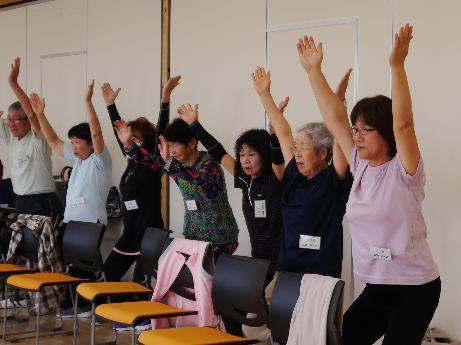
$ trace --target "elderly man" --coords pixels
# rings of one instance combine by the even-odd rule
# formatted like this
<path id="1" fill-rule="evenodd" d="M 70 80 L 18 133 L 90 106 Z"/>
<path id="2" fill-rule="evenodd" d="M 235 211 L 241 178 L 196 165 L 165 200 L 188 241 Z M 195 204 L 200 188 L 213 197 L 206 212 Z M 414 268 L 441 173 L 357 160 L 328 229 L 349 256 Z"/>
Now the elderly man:
<path id="1" fill-rule="evenodd" d="M 7 117 L 0 121 L 0 138 L 4 140 L 8 148 L 8 161 L 14 191 L 17 195 L 16 206 L 18 213 L 44 215 L 53 217 L 62 212 L 62 206 L 55 193 L 55 185 L 52 175 L 51 150 L 42 133 L 36 116 L 31 107 L 27 96 L 18 83 L 18 78 L 20 67 L 20 59 L 16 58 L 12 65 L 8 81 L 18 100 L 9 106 Z"/>

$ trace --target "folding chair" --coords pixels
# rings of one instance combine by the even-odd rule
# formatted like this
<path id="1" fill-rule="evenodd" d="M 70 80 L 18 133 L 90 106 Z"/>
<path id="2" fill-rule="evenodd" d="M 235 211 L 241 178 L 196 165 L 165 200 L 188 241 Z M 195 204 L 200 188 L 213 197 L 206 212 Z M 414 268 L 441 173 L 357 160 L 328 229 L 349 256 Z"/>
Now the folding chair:
<path id="1" fill-rule="evenodd" d="M 68 222 L 63 238 L 62 249 L 64 263 L 68 265 L 73 265 L 90 272 L 95 272 L 102 269 L 102 259 L 99 251 L 99 247 L 105 228 L 104 224 L 80 222 Z M 40 334 L 40 296 L 44 288 L 48 286 L 69 286 L 73 304 L 76 306 L 75 298 L 72 294 L 72 286 L 87 281 L 88 279 L 73 277 L 65 274 L 57 273 L 35 273 L 10 276 L 7 280 L 5 286 L 5 294 L 6 296 L 8 286 L 18 289 L 36 293 L 37 307 L 35 337 L 37 345 L 39 344 Z M 29 229 L 25 228 L 23 231 L 23 240 L 21 250 L 21 255 L 34 259 L 37 254 L 38 244 L 37 239 L 34 238 Z M 45 336 L 63 334 L 72 334 L 72 331 L 63 331 L 44 334 Z M 48 330 L 54 331 L 62 329 L 63 325 L 62 317 L 61 317 L 59 326 Z M 4 325 L 3 337 L 8 342 L 6 330 L 6 319 L 4 316 Z M 25 337 L 11 339 L 15 341 L 22 339 L 32 338 L 35 336 L 23 336 Z M 14 334 L 29 333 L 33 331 L 22 331 Z M 76 313 L 74 316 L 74 329 L 76 326 Z M 57 307 L 59 312 L 59 304 Z"/>
<path id="2" fill-rule="evenodd" d="M 279 272 L 277 280 L 272 294 L 270 316 L 270 323 L 272 342 L 280 344 L 286 344 L 288 337 L 292 314 L 300 294 L 301 281 L 303 275 L 298 273 L 284 272 Z M 327 345 L 338 345 L 342 344 L 340 330 L 341 310 L 340 306 L 343 289 L 345 284 L 341 279 L 335 286 L 330 303 L 327 318 Z"/>
<path id="3" fill-rule="evenodd" d="M 215 313 L 238 323 L 256 327 L 265 324 L 267 320 L 267 306 L 264 296 L 264 285 L 270 262 L 266 260 L 223 254 L 220 258 L 213 276 L 212 297 Z M 256 344 L 259 340 L 236 336 L 208 327 L 189 327 L 185 328 L 175 328 L 146 331 L 140 334 L 138 340 L 141 344 L 148 345 L 160 344 L 164 345 L 171 344 L 179 345 L 232 344 Z M 255 314 L 251 319 L 247 317 L 248 313 Z"/>
<path id="4" fill-rule="evenodd" d="M 152 290 L 138 283 L 132 282 L 89 282 L 81 284 L 77 287 L 77 303 L 79 297 L 91 303 L 92 307 L 91 332 L 91 344 L 95 344 L 95 312 L 96 302 L 102 298 L 110 299 L 111 296 L 139 296 L 151 294 Z M 172 231 L 149 227 L 145 231 L 141 245 L 141 253 L 138 262 L 141 266 L 141 270 L 146 277 L 146 286 L 158 266 L 158 260 L 164 248 L 165 242 L 171 232 Z M 73 344 L 76 344 L 76 332 L 74 332 Z M 73 328 L 76 330 L 76 326 Z"/>

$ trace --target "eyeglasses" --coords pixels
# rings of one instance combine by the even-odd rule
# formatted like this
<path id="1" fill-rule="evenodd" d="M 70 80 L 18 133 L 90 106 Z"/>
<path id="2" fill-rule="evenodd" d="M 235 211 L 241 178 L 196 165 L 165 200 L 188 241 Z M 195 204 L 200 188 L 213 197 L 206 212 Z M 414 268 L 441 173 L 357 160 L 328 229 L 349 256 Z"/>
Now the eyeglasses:
<path id="1" fill-rule="evenodd" d="M 7 118 L 6 121 L 9 122 L 17 122 L 28 119 L 26 118 L 22 118 L 18 117 L 16 118 Z"/>
<path id="2" fill-rule="evenodd" d="M 358 133 L 362 136 L 366 136 L 369 132 L 377 130 L 376 128 L 371 128 L 363 127 L 359 128 L 355 127 L 351 127 L 351 131 L 353 135 L 356 135 Z"/>

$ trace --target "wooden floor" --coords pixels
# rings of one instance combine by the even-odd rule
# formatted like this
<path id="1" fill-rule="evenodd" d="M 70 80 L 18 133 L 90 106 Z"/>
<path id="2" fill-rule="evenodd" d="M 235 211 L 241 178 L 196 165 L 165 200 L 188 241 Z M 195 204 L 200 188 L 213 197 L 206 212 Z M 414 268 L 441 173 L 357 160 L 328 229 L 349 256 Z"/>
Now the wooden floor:
<path id="1" fill-rule="evenodd" d="M 89 318 L 85 319 L 79 319 L 78 344 L 81 345 L 85 345 L 90 344 L 90 329 Z M 111 323 L 100 326 L 96 326 L 96 343 L 108 342 L 114 339 Z M 40 344 L 47 345 L 57 345 L 72 344 L 72 335 L 67 336 L 60 335 L 54 336 L 44 337 L 40 339 Z M 7 321 L 8 329 L 7 333 L 30 329 L 35 329 L 35 317 L 31 317 L 28 322 L 23 322 Z M 131 344 L 131 332 L 119 332 L 117 338 L 117 344 Z M 41 324 L 44 327 L 49 327 L 58 323 L 58 319 L 53 315 L 43 316 Z M 18 344 L 31 345 L 35 344 L 35 339 L 23 340 L 15 343 L 5 342 L 0 338 L 0 344 Z M 73 319 L 69 320 L 64 320 L 64 330 L 69 330 L 70 332 L 73 328 Z M 1 322 L 0 327 L 3 327 L 3 322 Z"/>

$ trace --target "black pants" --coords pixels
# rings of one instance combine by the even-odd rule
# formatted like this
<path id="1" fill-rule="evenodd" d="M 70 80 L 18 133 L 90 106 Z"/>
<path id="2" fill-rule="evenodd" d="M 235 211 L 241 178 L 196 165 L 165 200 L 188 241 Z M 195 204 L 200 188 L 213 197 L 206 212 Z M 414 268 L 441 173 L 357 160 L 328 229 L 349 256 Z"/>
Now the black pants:
<path id="1" fill-rule="evenodd" d="M 18 195 L 16 199 L 15 206 L 18 214 L 30 214 L 48 216 L 54 219 L 57 216 L 63 214 L 63 207 L 61 203 L 55 193 L 40 193 L 42 194 L 22 195 Z"/>
<path id="2" fill-rule="evenodd" d="M 74 267 L 69 267 L 69 275 L 74 277 L 81 278 L 86 278 L 91 280 L 89 281 L 94 281 L 96 277 L 94 273 L 84 271 L 78 268 Z M 66 288 L 64 301 L 61 302 L 60 306 L 61 310 L 67 309 L 73 307 L 72 303 L 72 299 L 75 295 L 75 287 L 73 287 L 72 291 Z M 83 299 L 83 298 L 79 296 L 78 305 L 79 308 L 89 307 L 92 305 Z M 70 294 L 70 293 L 72 293 L 72 298 Z"/>
<path id="3" fill-rule="evenodd" d="M 138 256 L 134 255 L 124 255 L 114 251 L 112 251 L 109 256 L 106 260 L 104 264 L 104 268 L 105 276 L 107 281 L 120 281 L 121 279 L 131 266 L 137 259 Z M 136 264 L 133 276 L 133 281 L 138 282 L 143 282 L 144 276 L 140 269 L 138 264 Z"/>
<path id="4" fill-rule="evenodd" d="M 420 345 L 426 331 L 438 305 L 441 289 L 441 282 L 439 278 L 431 282 L 421 285 L 380 285 L 368 284 L 364 290 L 344 315 L 343 326 L 343 345 L 372 345 L 384 335 L 383 345 Z"/>

